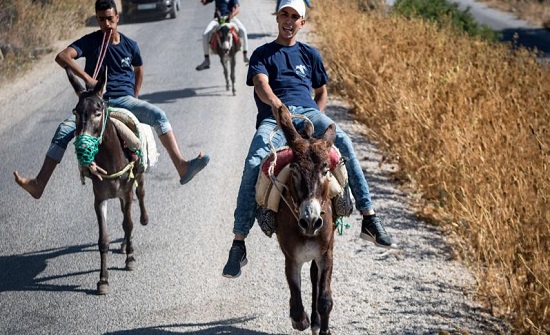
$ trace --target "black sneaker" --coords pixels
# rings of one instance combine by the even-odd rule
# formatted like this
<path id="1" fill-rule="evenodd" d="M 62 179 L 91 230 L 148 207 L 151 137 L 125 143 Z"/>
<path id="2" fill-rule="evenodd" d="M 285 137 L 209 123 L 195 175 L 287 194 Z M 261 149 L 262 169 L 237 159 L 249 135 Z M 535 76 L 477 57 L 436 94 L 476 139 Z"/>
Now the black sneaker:
<path id="1" fill-rule="evenodd" d="M 228 278 L 236 278 L 240 276 L 241 272 L 241 268 L 247 264 L 246 249 L 244 243 L 238 244 L 233 243 L 229 253 L 228 261 L 224 267 L 222 275 Z"/>
<path id="2" fill-rule="evenodd" d="M 210 63 L 209 59 L 205 59 L 202 63 L 197 66 L 196 69 L 198 71 L 200 71 L 211 68 L 210 67 Z"/>
<path id="3" fill-rule="evenodd" d="M 361 233 L 360 236 L 361 238 L 374 243 L 377 246 L 385 248 L 394 248 L 396 247 L 391 236 L 387 233 L 382 225 L 381 220 L 375 215 L 369 215 L 367 216 L 363 216 Z"/>

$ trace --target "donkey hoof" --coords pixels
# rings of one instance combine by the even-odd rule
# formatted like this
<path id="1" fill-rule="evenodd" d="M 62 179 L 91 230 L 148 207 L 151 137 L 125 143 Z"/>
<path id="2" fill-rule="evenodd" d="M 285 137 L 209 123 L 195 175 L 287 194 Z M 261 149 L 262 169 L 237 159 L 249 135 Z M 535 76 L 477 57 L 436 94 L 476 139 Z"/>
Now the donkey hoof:
<path id="1" fill-rule="evenodd" d="M 141 225 L 145 226 L 147 225 L 149 221 L 148 217 L 141 217 L 140 220 Z"/>
<path id="2" fill-rule="evenodd" d="M 137 263 L 136 261 L 133 257 L 127 260 L 126 259 L 126 263 L 125 270 L 130 271 L 132 271 L 136 269 L 137 265 Z"/>
<path id="3" fill-rule="evenodd" d="M 99 281 L 97 284 L 97 294 L 100 295 L 105 295 L 109 293 L 110 292 L 110 288 L 108 282 L 104 281 Z"/>
<path id="4" fill-rule="evenodd" d="M 293 329 L 300 331 L 306 330 L 310 325 L 310 323 L 307 317 L 299 321 L 292 320 L 292 325 Z"/>

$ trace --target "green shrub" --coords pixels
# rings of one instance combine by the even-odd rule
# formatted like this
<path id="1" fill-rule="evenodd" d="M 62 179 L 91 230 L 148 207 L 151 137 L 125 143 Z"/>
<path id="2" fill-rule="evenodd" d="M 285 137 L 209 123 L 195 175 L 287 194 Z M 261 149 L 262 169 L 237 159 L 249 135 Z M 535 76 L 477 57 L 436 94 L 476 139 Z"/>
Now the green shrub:
<path id="1" fill-rule="evenodd" d="M 492 41 L 496 41 L 501 37 L 486 25 L 479 25 L 469 11 L 469 6 L 465 11 L 461 11 L 456 3 L 449 3 L 444 0 L 397 0 L 394 5 L 393 12 L 404 16 L 408 18 L 419 17 L 431 21 L 436 22 L 440 27 L 450 25 L 458 30 L 466 33 L 471 36 L 477 36 L 485 40 Z"/>

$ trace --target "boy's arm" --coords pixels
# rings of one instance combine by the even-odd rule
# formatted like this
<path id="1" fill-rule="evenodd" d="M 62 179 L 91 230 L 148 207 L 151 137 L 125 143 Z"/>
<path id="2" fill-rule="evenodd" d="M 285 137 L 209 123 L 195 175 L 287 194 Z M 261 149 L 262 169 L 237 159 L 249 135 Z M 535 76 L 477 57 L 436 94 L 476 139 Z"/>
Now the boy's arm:
<path id="1" fill-rule="evenodd" d="M 326 84 L 318 88 L 314 89 L 314 100 L 318 106 L 320 111 L 324 112 L 328 98 L 328 91 L 327 89 Z"/>
<path id="2" fill-rule="evenodd" d="M 269 85 L 268 76 L 262 73 L 258 73 L 260 74 L 255 75 L 252 79 L 254 86 L 255 91 L 259 98 L 265 103 L 271 106 L 274 117 L 277 119 L 277 111 L 283 104 L 279 98 L 275 95 L 273 91 Z"/>
<path id="3" fill-rule="evenodd" d="M 135 82 L 134 85 L 134 97 L 138 99 L 140 91 L 142 85 L 144 76 L 143 65 L 139 66 L 135 66 L 134 69 Z"/>
<path id="4" fill-rule="evenodd" d="M 73 73 L 85 81 L 88 86 L 93 86 L 98 82 L 95 80 L 82 69 L 75 60 L 78 56 L 77 51 L 73 48 L 69 46 L 57 54 L 55 61 L 63 68 L 70 67 Z"/>

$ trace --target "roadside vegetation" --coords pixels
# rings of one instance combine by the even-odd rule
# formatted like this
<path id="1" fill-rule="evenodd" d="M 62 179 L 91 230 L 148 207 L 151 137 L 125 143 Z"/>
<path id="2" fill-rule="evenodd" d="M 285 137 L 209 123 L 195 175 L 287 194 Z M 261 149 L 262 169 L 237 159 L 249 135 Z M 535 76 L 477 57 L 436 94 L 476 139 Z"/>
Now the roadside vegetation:
<path id="1" fill-rule="evenodd" d="M 535 54 L 523 49 L 496 43 L 459 31 L 450 16 L 447 21 L 422 19 L 415 15 L 404 16 L 385 10 L 378 10 L 375 1 L 339 0 L 324 0 L 311 13 L 316 40 L 329 70 L 331 95 L 338 94 L 351 104 L 355 117 L 368 125 L 371 136 L 385 153 L 388 162 L 397 162 L 401 170 L 394 176 L 415 196 L 418 217 L 440 227 L 453 241 L 456 254 L 473 269 L 478 279 L 476 298 L 497 316 L 507 319 L 514 327 L 514 334 L 550 334 L 550 177 L 550 67 L 537 62 Z"/>
<path id="2" fill-rule="evenodd" d="M 1 0 L 0 5 L 0 51 L 0 86 L 8 83 L 22 73 L 27 72 L 37 59 L 51 53 L 56 42 L 73 36 L 77 30 L 85 26 L 85 22 L 93 13 L 95 0 Z"/>
<path id="3" fill-rule="evenodd" d="M 456 16 L 438 1 L 397 1 L 405 7 L 390 13 L 378 0 L 320 0 L 309 14 L 309 22 L 315 26 L 315 39 L 329 70 L 331 95 L 338 95 L 349 103 L 357 120 L 366 123 L 371 131 L 370 135 L 384 152 L 386 161 L 399 163 L 400 170 L 394 176 L 412 193 L 419 218 L 435 224 L 453 241 L 456 255 L 473 269 L 479 279 L 475 298 L 495 314 L 506 319 L 514 326 L 514 334 L 550 334 L 550 83 L 550 68 L 538 62 L 534 54 L 526 50 L 496 43 L 484 27 L 476 27 L 468 16 Z M 48 52 L 60 40 L 73 38 L 93 12 L 93 0 L 2 0 L 0 4 L 0 42 L 0 87 L 29 69 L 40 55 Z M 539 23 L 549 22 L 548 0 L 486 0 L 504 6 L 538 6 Z M 457 334 L 468 334 L 461 330 L 469 325 L 457 325 Z"/>

